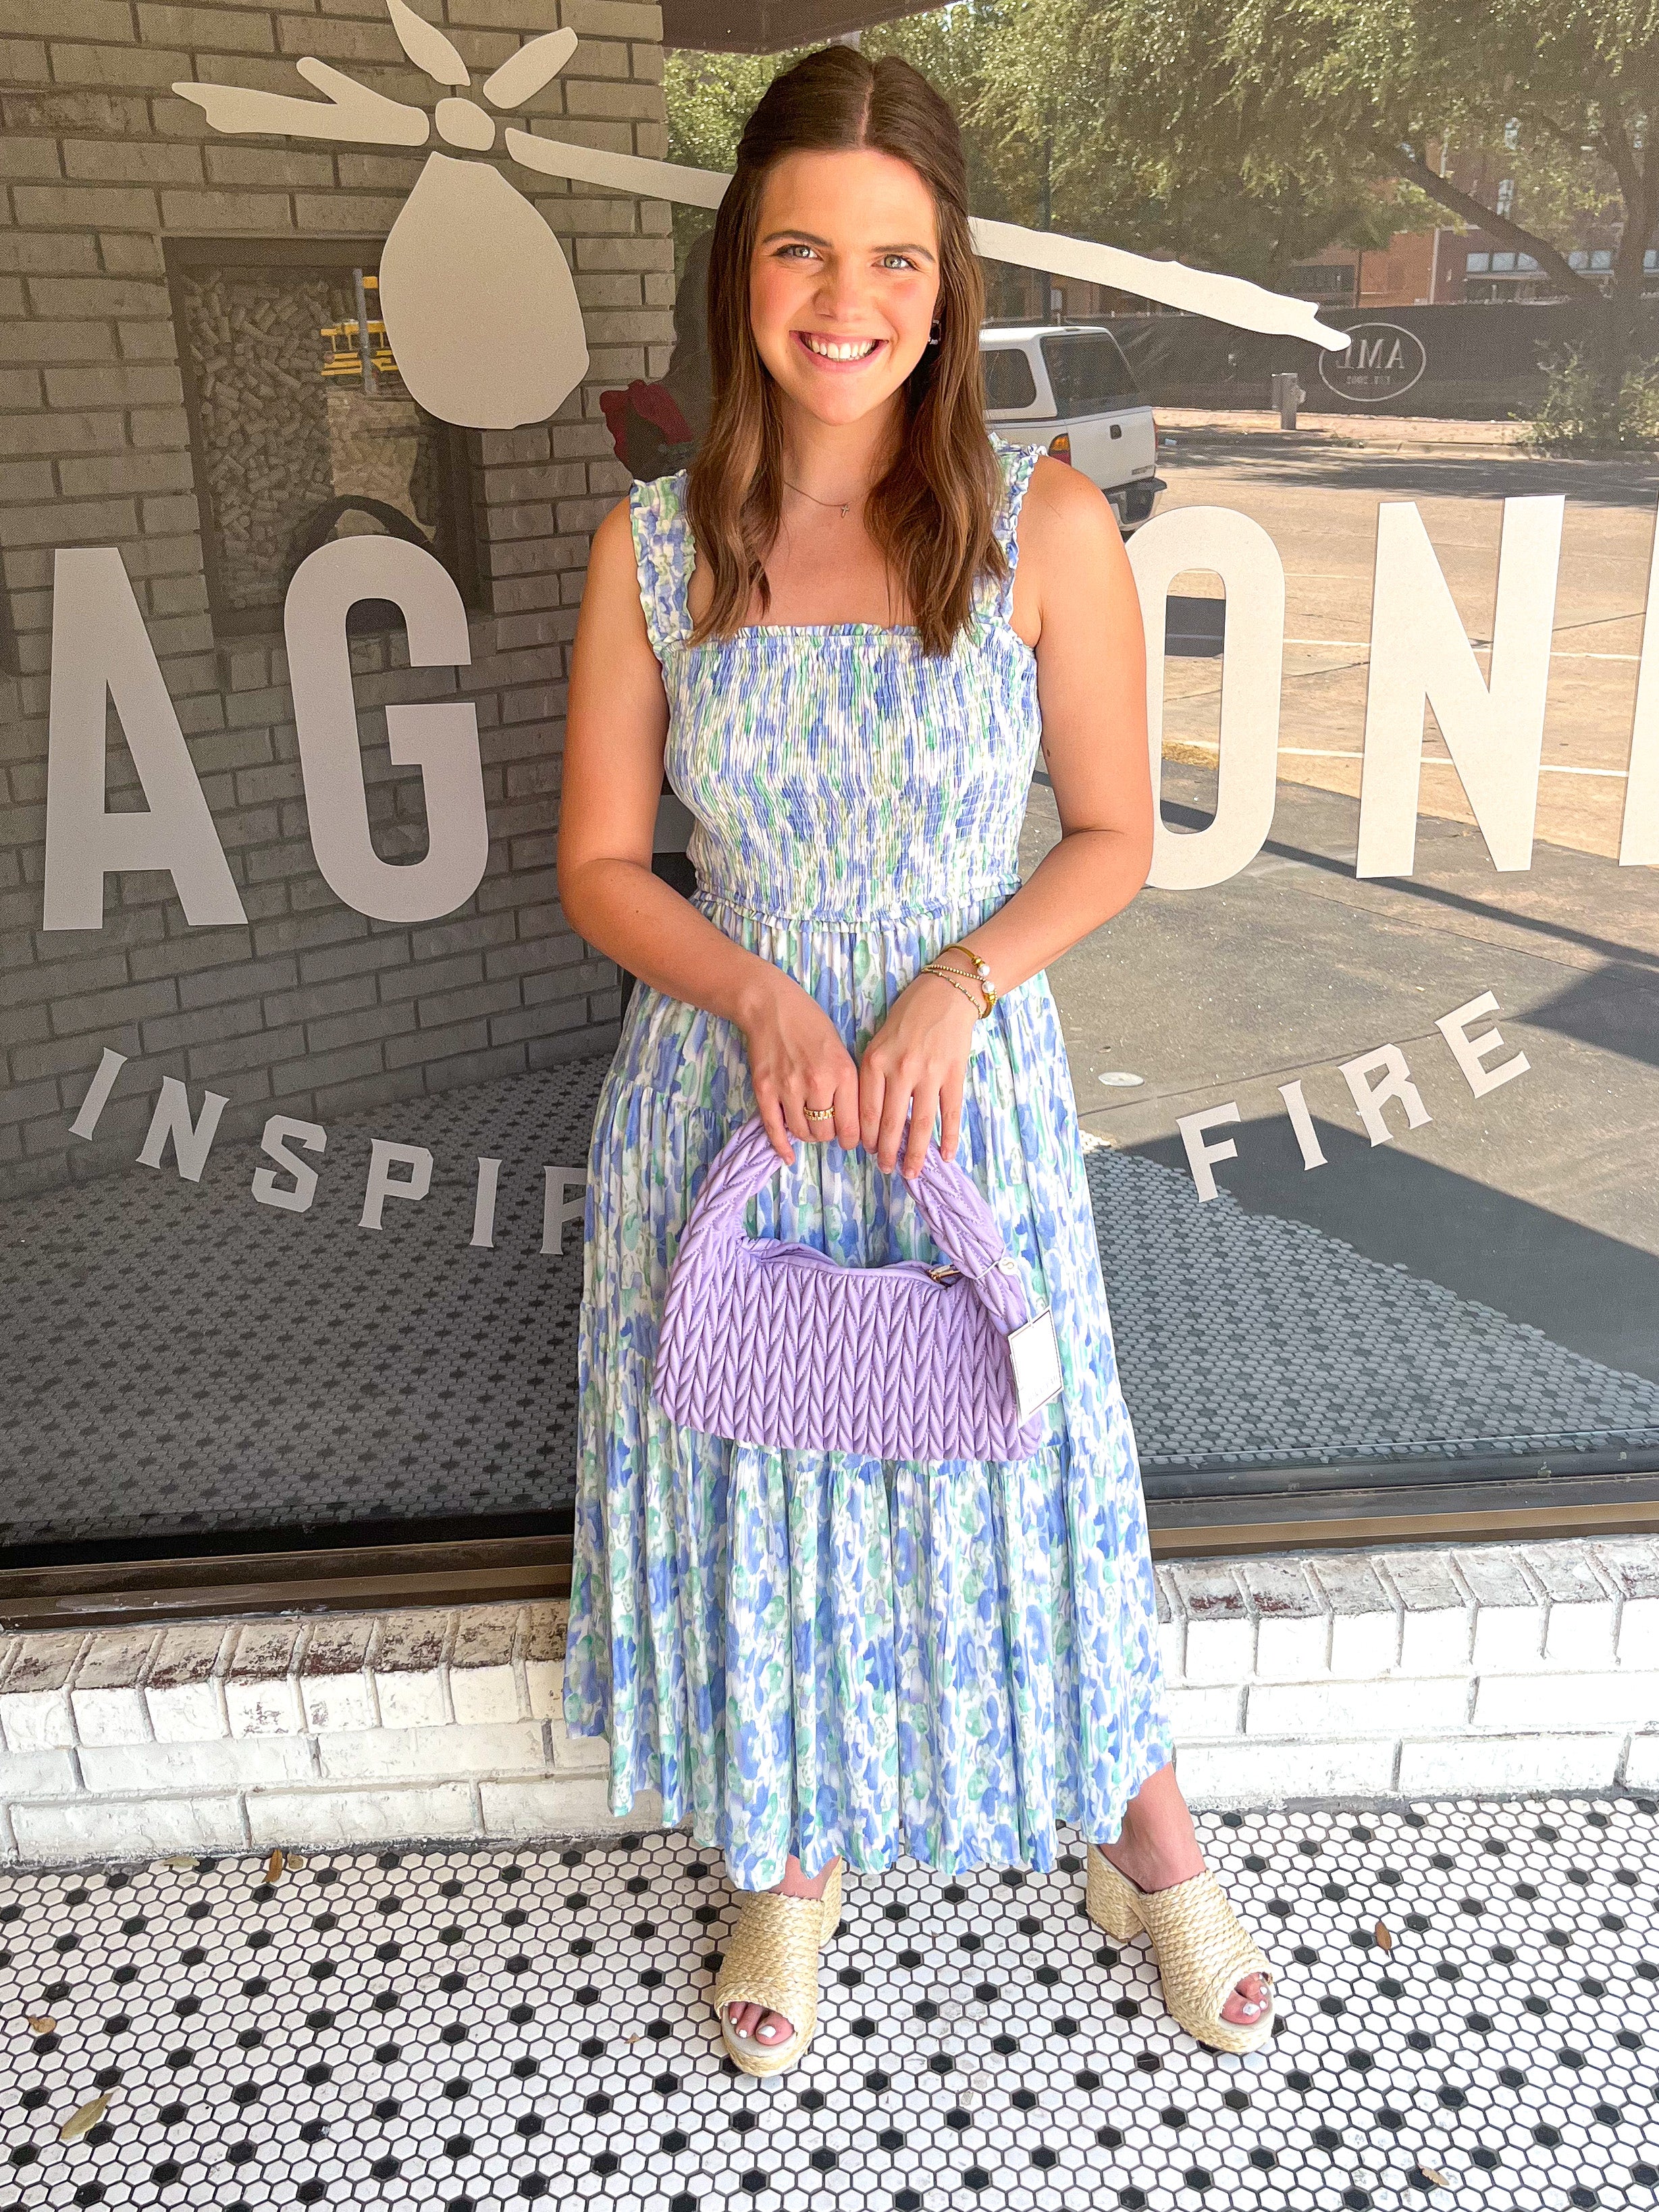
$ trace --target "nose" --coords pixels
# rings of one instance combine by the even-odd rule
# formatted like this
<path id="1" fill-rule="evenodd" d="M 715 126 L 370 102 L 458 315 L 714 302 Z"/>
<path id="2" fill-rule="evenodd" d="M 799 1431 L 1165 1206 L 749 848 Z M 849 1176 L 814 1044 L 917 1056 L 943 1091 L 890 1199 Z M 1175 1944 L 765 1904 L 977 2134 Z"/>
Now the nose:
<path id="1" fill-rule="evenodd" d="M 866 309 L 866 291 L 857 270 L 842 261 L 827 262 L 814 295 L 814 310 L 828 321 L 851 325 L 858 324 Z"/>

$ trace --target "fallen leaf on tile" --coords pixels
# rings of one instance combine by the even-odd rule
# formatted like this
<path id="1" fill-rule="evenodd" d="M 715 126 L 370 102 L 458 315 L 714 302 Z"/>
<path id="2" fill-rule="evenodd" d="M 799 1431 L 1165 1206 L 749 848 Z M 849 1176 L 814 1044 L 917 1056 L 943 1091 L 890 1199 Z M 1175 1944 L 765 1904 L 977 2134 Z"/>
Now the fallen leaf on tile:
<path id="1" fill-rule="evenodd" d="M 62 2125 L 58 2131 L 59 2140 L 66 2143 L 78 2141 L 99 2124 L 106 2117 L 110 2103 L 110 2093 L 106 2091 L 77 2108 Z"/>
<path id="2" fill-rule="evenodd" d="M 1424 2166 L 1420 2168 L 1425 2181 L 1431 2187 L 1446 2187 L 1449 2185 L 1445 2177 L 1437 2169 Z"/>
<path id="3" fill-rule="evenodd" d="M 281 1877 L 288 1863 L 284 1852 L 280 1849 L 273 1849 L 266 1863 L 264 1878 L 268 1882 L 274 1883 Z"/>
<path id="4" fill-rule="evenodd" d="M 1374 1928 L 1374 1939 L 1378 1947 L 1386 1953 L 1392 1951 L 1393 1939 L 1391 1932 L 1382 1920 L 1377 1919 Z"/>
<path id="5" fill-rule="evenodd" d="M 161 1863 L 165 1868 L 174 1870 L 193 1870 L 199 1865 L 197 1858 L 188 1856 L 177 1856 L 166 1858 Z"/>
<path id="6" fill-rule="evenodd" d="M 28 2019 L 27 2023 L 29 2033 L 34 2035 L 42 2035 L 54 2033 L 57 2024 L 55 2019 L 48 2015 L 37 2015 Z"/>

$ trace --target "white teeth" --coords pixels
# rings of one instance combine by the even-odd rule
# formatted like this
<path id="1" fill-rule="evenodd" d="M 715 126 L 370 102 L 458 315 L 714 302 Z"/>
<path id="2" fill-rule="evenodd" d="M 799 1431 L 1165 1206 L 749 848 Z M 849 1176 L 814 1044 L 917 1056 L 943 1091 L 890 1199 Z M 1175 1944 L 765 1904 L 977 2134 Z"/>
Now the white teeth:
<path id="1" fill-rule="evenodd" d="M 803 333 L 804 341 L 809 349 L 826 358 L 840 361 L 863 359 L 874 350 L 879 341 L 873 339 L 839 343 L 824 340 L 814 335 Z"/>

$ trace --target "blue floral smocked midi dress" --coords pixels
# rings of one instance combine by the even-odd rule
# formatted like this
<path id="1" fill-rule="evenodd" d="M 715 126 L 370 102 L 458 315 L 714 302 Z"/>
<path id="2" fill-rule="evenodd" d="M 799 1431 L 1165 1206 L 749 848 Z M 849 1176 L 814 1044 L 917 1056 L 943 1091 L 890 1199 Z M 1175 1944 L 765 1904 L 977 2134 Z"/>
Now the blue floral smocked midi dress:
<path id="1" fill-rule="evenodd" d="M 840 1452 L 769 1451 L 676 1426 L 649 1401 L 659 1320 L 679 1235 L 711 1159 L 756 1107 L 744 1036 L 737 1024 L 638 983 L 597 1107 L 588 1169 L 579 1356 L 579 1487 L 563 1714 L 572 1734 L 610 1738 L 610 1806 L 625 1815 L 637 1790 L 659 1790 L 664 1819 L 722 1852 L 739 1887 L 775 1885 L 793 1851 L 810 1875 L 842 1854 L 852 1869 L 882 1870 L 905 1855 L 937 1871 L 1054 1865 L 1059 1820 L 1099 1841 L 1116 1837 L 1128 1798 L 1171 1756 L 1145 1511 L 1132 1431 L 1120 1388 L 1066 1052 L 1045 973 L 1008 990 L 974 1030 L 957 1157 L 984 1191 L 1035 1302 L 1053 1305 L 1064 1382 L 1037 1453 L 1017 1463 L 885 1462 Z M 973 622 L 945 658 L 929 659 L 914 630 L 859 623 L 753 627 L 689 649 L 686 590 L 695 561 L 681 473 L 632 487 L 630 515 L 645 619 L 671 705 L 665 770 L 696 821 L 689 842 L 698 910 L 812 994 L 858 1059 L 899 993 L 941 946 L 985 921 L 1018 886 L 1018 837 L 1040 738 L 1036 654 L 1011 626 L 1012 586 L 979 578 Z M 902 1178 L 861 1149 L 803 1140 L 751 1205 L 751 1233 L 805 1241 L 851 1267 L 940 1256 Z M 1038 453 L 990 434 L 1005 479 L 997 532 L 1012 564 L 1018 508 Z"/>

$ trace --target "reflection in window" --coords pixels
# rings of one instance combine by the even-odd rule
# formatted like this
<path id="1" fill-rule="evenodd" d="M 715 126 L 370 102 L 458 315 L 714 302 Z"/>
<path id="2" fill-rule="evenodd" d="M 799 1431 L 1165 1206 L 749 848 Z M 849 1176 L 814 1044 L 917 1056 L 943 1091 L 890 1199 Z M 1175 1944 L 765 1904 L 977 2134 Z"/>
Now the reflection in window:
<path id="1" fill-rule="evenodd" d="M 1022 349 L 1006 346 L 985 349 L 983 357 L 988 407 L 993 410 L 1025 409 L 1036 404 L 1036 388 L 1030 362 Z"/>
<path id="2" fill-rule="evenodd" d="M 1041 343 L 1059 417 L 1077 416 L 1105 410 L 1139 395 L 1135 376 L 1115 338 L 1104 332 L 1077 333 L 1042 338 Z"/>
<path id="3" fill-rule="evenodd" d="M 207 566 L 216 629 L 230 635 L 276 629 L 289 579 L 305 556 L 330 537 L 378 532 L 406 538 L 435 552 L 469 599 L 474 595 L 463 447 L 459 434 L 430 416 L 407 393 L 385 334 L 374 268 L 225 263 L 182 266 L 175 270 L 174 296 L 191 398 Z M 351 618 L 354 630 L 386 626 L 392 610 L 360 606 Z"/>

